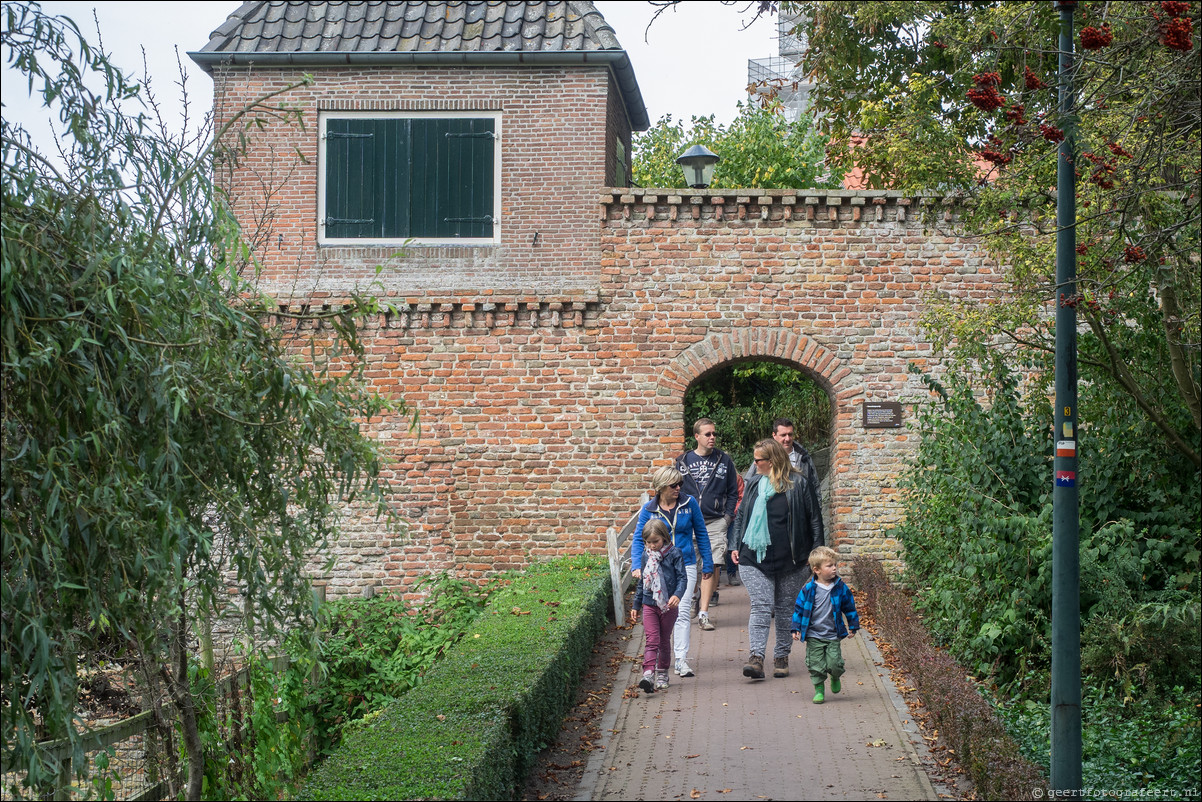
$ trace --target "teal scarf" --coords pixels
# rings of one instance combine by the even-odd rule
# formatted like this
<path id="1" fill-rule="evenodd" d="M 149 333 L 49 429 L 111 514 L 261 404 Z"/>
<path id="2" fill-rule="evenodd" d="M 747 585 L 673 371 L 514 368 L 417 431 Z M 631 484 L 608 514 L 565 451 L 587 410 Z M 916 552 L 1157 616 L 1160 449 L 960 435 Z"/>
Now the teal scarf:
<path id="1" fill-rule="evenodd" d="M 769 499 L 776 495 L 777 491 L 768 477 L 764 476 L 758 481 L 759 491 L 753 504 L 746 530 L 743 537 L 743 541 L 746 546 L 755 551 L 757 561 L 763 562 L 770 540 L 767 517 L 767 503 Z"/>

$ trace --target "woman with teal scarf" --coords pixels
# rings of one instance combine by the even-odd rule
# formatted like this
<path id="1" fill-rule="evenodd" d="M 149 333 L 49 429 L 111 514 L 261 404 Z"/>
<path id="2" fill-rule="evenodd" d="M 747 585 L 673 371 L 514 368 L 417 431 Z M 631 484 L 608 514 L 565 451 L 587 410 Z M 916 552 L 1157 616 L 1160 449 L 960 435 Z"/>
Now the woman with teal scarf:
<path id="1" fill-rule="evenodd" d="M 792 468 L 786 450 L 773 439 L 769 438 L 756 443 L 753 454 L 757 473 L 747 485 L 732 528 L 732 559 L 739 567 L 739 574 L 748 591 L 751 607 L 748 630 L 750 658 L 742 670 L 745 677 L 762 680 L 768 636 L 774 612 L 776 623 L 773 676 L 780 679 L 789 675 L 788 660 L 792 644 L 790 628 L 794 603 L 809 574 L 808 557 L 813 548 L 824 544 L 821 510 L 812 500 L 817 494 L 808 486 L 805 475 Z"/>

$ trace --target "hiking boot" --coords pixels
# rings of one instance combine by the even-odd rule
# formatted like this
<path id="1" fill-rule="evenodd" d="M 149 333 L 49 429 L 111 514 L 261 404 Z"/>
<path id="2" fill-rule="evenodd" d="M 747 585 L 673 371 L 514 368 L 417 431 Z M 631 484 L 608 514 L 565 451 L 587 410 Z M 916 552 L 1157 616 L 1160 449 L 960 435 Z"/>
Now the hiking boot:
<path id="1" fill-rule="evenodd" d="M 694 673 L 686 660 L 682 658 L 676 661 L 675 672 L 682 677 L 693 677 Z"/>
<path id="2" fill-rule="evenodd" d="M 774 658 L 774 667 L 773 674 L 774 678 L 784 678 L 789 675 L 788 658 L 787 656 Z"/>
<path id="3" fill-rule="evenodd" d="M 719 602 L 719 591 L 715 590 L 712 594 L 710 601 L 710 605 L 717 605 Z"/>
<path id="4" fill-rule="evenodd" d="M 715 629 L 715 625 L 711 622 L 707 613 L 703 612 L 698 615 L 698 622 L 701 629 L 707 631 L 712 631 Z"/>
<path id="5" fill-rule="evenodd" d="M 752 654 L 743 668 L 743 676 L 754 679 L 764 679 L 764 656 Z"/>
<path id="6" fill-rule="evenodd" d="M 655 681 L 655 690 L 664 690 L 669 688 L 669 680 L 668 673 L 665 669 L 661 671 L 657 671 Z"/>
<path id="7" fill-rule="evenodd" d="M 649 694 L 654 693 L 654 676 L 652 671 L 645 671 L 639 683 L 639 687 L 644 693 Z"/>
<path id="8" fill-rule="evenodd" d="M 836 694 L 840 692 L 841 688 L 841 684 L 839 679 L 831 677 L 830 686 L 831 693 Z"/>
<path id="9" fill-rule="evenodd" d="M 738 586 L 742 584 L 742 583 L 737 573 L 728 577 L 728 586 Z"/>

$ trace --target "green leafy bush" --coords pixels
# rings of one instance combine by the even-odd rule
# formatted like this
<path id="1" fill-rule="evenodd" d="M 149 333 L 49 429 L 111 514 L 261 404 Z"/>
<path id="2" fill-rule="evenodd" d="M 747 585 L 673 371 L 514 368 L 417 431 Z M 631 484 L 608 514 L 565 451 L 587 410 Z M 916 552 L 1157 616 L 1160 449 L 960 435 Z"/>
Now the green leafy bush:
<path id="1" fill-rule="evenodd" d="M 445 573 L 422 580 L 414 588 L 428 593 L 420 608 L 414 609 L 399 595 L 383 594 L 370 599 L 335 600 L 327 605 L 319 633 L 295 634 L 287 643 L 292 662 L 283 680 L 285 697 L 298 699 L 302 708 L 314 717 L 315 748 L 324 753 L 339 741 L 344 725 L 382 708 L 420 683 L 424 673 L 458 640 L 483 609 L 489 589 L 481 589 L 467 581 L 455 580 Z"/>
<path id="2" fill-rule="evenodd" d="M 537 565 L 520 575 L 503 581 L 465 637 L 427 673 L 422 684 L 385 709 L 345 729 L 342 744 L 329 759 L 313 771 L 302 793 L 313 799 L 512 799 L 539 749 L 557 733 L 598 634 L 603 629 L 609 602 L 609 578 L 603 559 L 587 556 L 560 559 Z"/>
<path id="3" fill-rule="evenodd" d="M 1023 400 L 1014 373 L 999 359 L 971 374 L 963 368 L 950 371 L 945 385 L 924 379 L 940 401 L 919 412 L 920 445 L 915 461 L 903 479 L 907 520 L 894 532 L 906 549 L 906 578 L 917 590 L 916 606 L 925 613 L 931 629 L 971 671 L 1005 686 L 1034 676 L 1049 663 L 1052 504 L 1050 408 L 1039 390 Z M 1198 511 L 1200 500 L 1198 475 L 1140 424 L 1140 419 L 1097 388 L 1082 387 L 1083 420 L 1079 469 L 1083 669 L 1113 678 L 1126 695 L 1154 694 L 1161 685 L 1196 684 L 1199 667 Z"/>
<path id="4" fill-rule="evenodd" d="M 1197 692 L 1178 687 L 1170 689 L 1159 699 L 1136 705 L 1122 703 L 1102 687 L 1090 684 L 1090 677 L 1086 676 L 1083 691 L 1082 722 L 1082 780 L 1084 788 L 1107 789 L 1142 789 L 1144 798 L 1173 798 L 1184 789 L 1195 788 L 1202 769 L 1202 739 L 1197 712 L 1199 701 Z M 1028 759 L 1048 769 L 1050 753 L 1050 701 L 1045 697 L 1016 704 L 999 703 L 996 708 Z M 1082 798 L 1102 799 L 1111 798 L 1096 794 Z"/>

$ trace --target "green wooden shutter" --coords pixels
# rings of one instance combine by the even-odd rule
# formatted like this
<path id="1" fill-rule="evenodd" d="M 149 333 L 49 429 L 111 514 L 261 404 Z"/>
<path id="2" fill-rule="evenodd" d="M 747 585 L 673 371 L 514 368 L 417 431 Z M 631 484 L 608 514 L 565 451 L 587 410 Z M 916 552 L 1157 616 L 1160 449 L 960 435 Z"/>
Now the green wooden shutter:
<path id="1" fill-rule="evenodd" d="M 447 119 L 443 118 L 416 118 L 411 120 L 412 164 L 410 225 L 413 236 L 432 238 L 489 238 L 493 237 L 494 162 L 495 122 L 492 118 Z"/>
<path id="2" fill-rule="evenodd" d="M 344 118 L 327 120 L 326 147 L 326 237 L 331 239 L 378 238 L 491 238 L 493 234 L 494 161 L 495 121 L 490 118 L 447 119 L 443 118 Z"/>
<path id="3" fill-rule="evenodd" d="M 381 214 L 377 204 L 375 157 L 376 121 L 364 119 L 331 119 L 327 121 L 326 136 L 325 234 L 327 238 L 362 238 L 376 236 L 381 227 Z"/>

